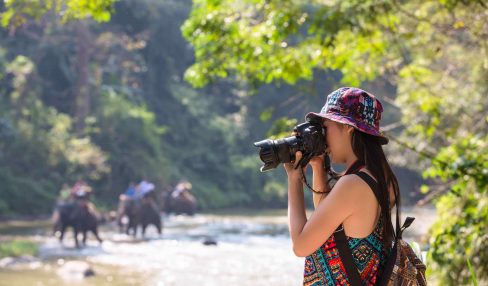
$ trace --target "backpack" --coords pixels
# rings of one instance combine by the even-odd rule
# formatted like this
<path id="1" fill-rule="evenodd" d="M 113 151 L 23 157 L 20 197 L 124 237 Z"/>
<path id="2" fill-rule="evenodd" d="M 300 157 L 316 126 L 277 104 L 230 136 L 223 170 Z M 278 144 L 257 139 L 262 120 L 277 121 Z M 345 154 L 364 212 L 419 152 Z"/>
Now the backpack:
<path id="1" fill-rule="evenodd" d="M 377 285 L 384 286 L 423 286 L 427 285 L 425 273 L 426 269 L 425 265 L 418 257 L 408 243 L 402 239 L 402 232 L 411 225 L 415 218 L 411 217 L 406 218 L 401 228 L 400 224 L 399 209 L 397 205 L 396 212 L 396 226 L 394 242 L 393 246 L 390 250 L 382 275 L 379 277 Z M 351 284 L 355 286 L 363 284 L 358 271 L 354 263 L 352 254 L 346 243 L 345 235 L 343 231 L 337 233 L 338 237 L 337 244 L 346 272 Z M 376 189 L 377 183 L 367 174 L 362 172 L 355 173 L 364 180 L 370 186 L 378 200 L 380 199 Z"/>
<path id="2" fill-rule="evenodd" d="M 396 230 L 395 241 L 389 255 L 379 283 L 380 286 L 413 285 L 426 286 L 427 285 L 425 273 L 426 267 L 424 263 L 417 256 L 409 244 L 402 239 L 402 232 L 411 225 L 415 218 L 411 217 L 407 217 L 404 222 L 403 226 L 399 229 L 399 212 L 397 207 Z"/>

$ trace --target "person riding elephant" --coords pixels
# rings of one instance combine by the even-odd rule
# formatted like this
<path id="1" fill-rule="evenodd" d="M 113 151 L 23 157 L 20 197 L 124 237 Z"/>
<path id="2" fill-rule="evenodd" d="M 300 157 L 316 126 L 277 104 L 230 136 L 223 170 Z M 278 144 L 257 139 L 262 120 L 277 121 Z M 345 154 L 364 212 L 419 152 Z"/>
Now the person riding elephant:
<path id="1" fill-rule="evenodd" d="M 194 215 L 196 211 L 197 207 L 197 203 L 196 199 L 190 191 L 192 187 L 191 183 L 184 181 L 180 181 L 172 191 L 166 194 L 164 199 L 165 205 L 165 211 L 168 213 L 183 214 Z"/>
<path id="2" fill-rule="evenodd" d="M 162 234 L 162 223 L 158 206 L 155 200 L 154 184 L 150 183 L 143 179 L 134 189 L 132 194 L 127 191 L 119 197 L 118 219 L 119 225 L 119 229 L 122 233 L 124 226 L 123 217 L 127 217 L 128 221 L 124 233 L 129 234 L 132 232 L 133 237 L 137 235 L 137 229 L 140 224 L 142 227 L 142 236 L 144 237 L 147 226 L 154 225 L 157 229 L 158 234 Z"/>
<path id="3" fill-rule="evenodd" d="M 59 239 L 62 244 L 65 232 L 68 227 L 72 227 L 74 231 L 74 238 L 76 247 L 79 247 L 78 234 L 82 232 L 82 241 L 85 246 L 86 244 L 87 232 L 90 231 L 94 234 L 97 239 L 101 244 L 102 240 L 99 236 L 97 228 L 98 226 L 98 219 L 99 215 L 93 203 L 89 200 L 91 192 L 91 188 L 85 184 L 81 187 L 77 188 L 76 192 L 72 192 L 72 200 L 58 206 L 57 209 L 58 215 L 57 219 L 54 223 L 54 227 L 59 227 L 60 235 Z"/>

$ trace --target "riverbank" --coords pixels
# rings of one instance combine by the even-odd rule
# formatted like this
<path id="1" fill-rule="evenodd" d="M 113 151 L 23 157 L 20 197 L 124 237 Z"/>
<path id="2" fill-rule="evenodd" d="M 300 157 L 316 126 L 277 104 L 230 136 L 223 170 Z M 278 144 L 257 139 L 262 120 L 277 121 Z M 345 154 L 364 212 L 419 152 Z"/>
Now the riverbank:
<path id="1" fill-rule="evenodd" d="M 6 257 L 17 257 L 25 255 L 36 256 L 38 252 L 38 244 L 34 242 L 27 240 L 7 240 L 5 241 L 1 241 L 0 248 L 0 259 Z"/>

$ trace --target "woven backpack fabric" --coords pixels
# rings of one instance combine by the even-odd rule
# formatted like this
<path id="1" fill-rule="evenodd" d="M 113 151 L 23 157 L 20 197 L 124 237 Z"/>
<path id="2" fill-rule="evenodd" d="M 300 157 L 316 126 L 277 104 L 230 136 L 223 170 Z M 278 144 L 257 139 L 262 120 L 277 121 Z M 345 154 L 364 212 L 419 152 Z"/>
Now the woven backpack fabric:
<path id="1" fill-rule="evenodd" d="M 410 226 L 414 219 L 413 217 L 407 217 L 402 227 L 399 229 L 399 222 L 398 209 L 397 211 L 397 226 L 394 246 L 391 250 L 379 285 L 382 286 L 422 286 L 427 285 L 425 273 L 426 267 L 422 261 L 418 257 L 408 243 L 402 239 L 402 234 L 405 229 Z"/>

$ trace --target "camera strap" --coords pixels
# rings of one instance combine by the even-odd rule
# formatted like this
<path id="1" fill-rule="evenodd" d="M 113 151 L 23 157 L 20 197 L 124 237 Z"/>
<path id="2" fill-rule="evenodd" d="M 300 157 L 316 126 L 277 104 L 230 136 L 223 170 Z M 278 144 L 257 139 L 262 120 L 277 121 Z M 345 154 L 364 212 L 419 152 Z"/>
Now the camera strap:
<path id="1" fill-rule="evenodd" d="M 358 171 L 364 167 L 365 167 L 365 165 L 362 161 L 358 160 L 356 160 L 351 166 L 350 165 L 344 174 L 345 175 L 346 175 L 358 172 Z M 308 189 L 317 194 L 326 194 L 330 192 L 320 192 L 313 189 L 308 182 L 306 178 L 305 172 L 304 171 L 302 167 L 301 171 L 302 173 L 303 181 L 307 187 Z M 324 160 L 327 160 L 325 157 Z"/>
<path id="2" fill-rule="evenodd" d="M 303 181 L 307 187 L 308 189 L 317 194 L 325 194 L 330 193 L 325 191 L 321 192 L 315 190 L 310 186 L 308 182 L 303 168 L 301 168 L 302 175 Z"/>

